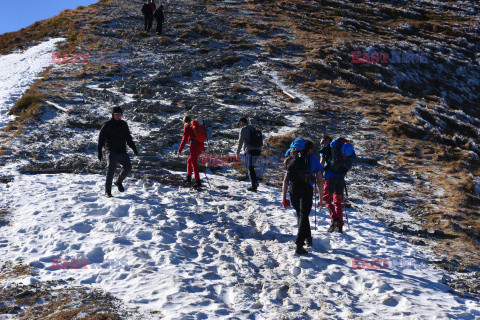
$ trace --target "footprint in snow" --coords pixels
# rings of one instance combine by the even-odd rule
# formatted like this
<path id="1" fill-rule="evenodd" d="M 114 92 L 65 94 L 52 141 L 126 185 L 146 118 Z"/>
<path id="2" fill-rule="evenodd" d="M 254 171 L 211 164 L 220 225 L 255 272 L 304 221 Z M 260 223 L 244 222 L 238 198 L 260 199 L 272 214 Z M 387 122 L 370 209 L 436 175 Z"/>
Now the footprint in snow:
<path id="1" fill-rule="evenodd" d="M 92 226 L 87 223 L 83 222 L 79 222 L 81 223 L 77 223 L 75 224 L 70 228 L 79 233 L 89 233 L 93 228 Z"/>
<path id="2" fill-rule="evenodd" d="M 99 247 L 96 247 L 86 254 L 87 259 L 88 257 L 89 263 L 103 263 L 104 259 L 104 254 L 103 249 Z"/>
<path id="3" fill-rule="evenodd" d="M 148 231 L 138 231 L 136 235 L 138 239 L 142 240 L 147 241 L 152 239 L 152 232 Z"/>
<path id="4" fill-rule="evenodd" d="M 114 244 L 129 245 L 134 245 L 132 244 L 134 243 L 129 240 L 123 237 L 118 237 L 114 239 L 113 238 L 113 242 Z"/>
<path id="5" fill-rule="evenodd" d="M 115 208 L 110 211 L 110 214 L 115 217 L 125 217 L 129 215 L 129 210 L 130 206 L 128 205 L 121 205 Z"/>
<path id="6" fill-rule="evenodd" d="M 397 297 L 389 296 L 387 297 L 381 301 L 382 304 L 387 306 L 394 307 L 398 305 L 399 303 L 399 301 Z"/>
<path id="7" fill-rule="evenodd" d="M 65 250 L 69 247 L 68 243 L 61 241 L 59 242 L 57 242 L 56 245 L 55 249 L 52 250 L 54 251 L 63 251 Z"/>

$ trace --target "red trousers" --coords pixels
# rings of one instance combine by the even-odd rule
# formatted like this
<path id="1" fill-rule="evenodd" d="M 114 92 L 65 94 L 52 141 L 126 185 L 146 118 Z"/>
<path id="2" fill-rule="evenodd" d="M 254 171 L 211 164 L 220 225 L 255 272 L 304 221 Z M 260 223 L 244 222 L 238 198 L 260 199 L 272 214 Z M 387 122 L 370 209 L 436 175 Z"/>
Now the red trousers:
<path id="1" fill-rule="evenodd" d="M 204 144 L 200 142 L 193 142 L 193 140 L 190 144 L 190 155 L 188 159 L 187 160 L 187 176 L 191 176 L 193 172 L 195 181 L 201 180 L 200 179 L 200 175 L 198 165 L 198 160 L 200 156 L 204 149 Z"/>
<path id="2" fill-rule="evenodd" d="M 343 191 L 345 186 L 345 182 L 343 177 L 332 177 L 324 181 L 324 191 L 323 200 L 329 210 L 329 214 L 332 220 L 340 220 L 340 226 L 344 226 L 342 206 L 343 202 Z"/>

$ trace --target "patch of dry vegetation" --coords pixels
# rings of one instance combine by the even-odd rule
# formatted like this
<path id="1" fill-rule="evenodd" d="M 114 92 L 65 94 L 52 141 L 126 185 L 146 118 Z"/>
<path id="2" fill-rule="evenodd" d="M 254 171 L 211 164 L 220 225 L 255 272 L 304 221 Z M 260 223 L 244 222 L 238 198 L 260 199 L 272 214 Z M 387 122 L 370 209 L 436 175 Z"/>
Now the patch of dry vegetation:
<path id="1" fill-rule="evenodd" d="M 91 18 L 95 22 L 104 22 L 99 13 L 102 7 L 113 2 L 113 0 L 101 0 L 95 4 L 85 7 L 80 7 L 75 10 L 65 10 L 55 17 L 36 22 L 30 26 L 17 31 L 0 35 L 0 54 L 6 54 L 15 49 L 24 49 L 52 37 L 64 37 L 68 40 L 59 46 L 59 50 L 64 53 L 76 51 L 81 47 L 93 50 L 100 48 L 104 51 L 113 50 L 109 46 L 105 46 L 99 37 L 92 34 L 88 25 Z M 23 132 L 24 126 L 38 115 L 44 105 L 43 101 L 56 97 L 64 96 L 66 87 L 73 85 L 74 78 L 81 80 L 99 72 L 103 67 L 109 70 L 119 69 L 117 65 L 112 66 L 95 65 L 88 63 L 70 72 L 71 78 L 65 79 L 56 79 L 51 73 L 53 66 L 49 67 L 39 75 L 40 79 L 34 82 L 8 113 L 16 116 L 15 120 L 7 124 L 2 130 L 4 138 L 0 144 L 6 143 Z"/>
<path id="2" fill-rule="evenodd" d="M 132 315 L 129 311 L 122 315 L 118 306 L 120 301 L 110 295 L 98 290 L 94 290 L 82 287 L 65 288 L 55 288 L 59 286 L 63 287 L 66 282 L 62 281 L 57 282 L 39 283 L 28 285 L 8 286 L 10 287 L 0 289 L 0 314 L 9 315 L 15 315 L 23 319 L 33 319 L 68 320 L 73 319 L 96 320 L 117 320 L 130 318 Z"/>
<path id="3" fill-rule="evenodd" d="M 29 266 L 24 264 L 14 264 L 11 262 L 6 262 L 0 269 L 0 279 L 10 279 L 17 278 L 30 275 L 33 273 L 33 269 Z"/>

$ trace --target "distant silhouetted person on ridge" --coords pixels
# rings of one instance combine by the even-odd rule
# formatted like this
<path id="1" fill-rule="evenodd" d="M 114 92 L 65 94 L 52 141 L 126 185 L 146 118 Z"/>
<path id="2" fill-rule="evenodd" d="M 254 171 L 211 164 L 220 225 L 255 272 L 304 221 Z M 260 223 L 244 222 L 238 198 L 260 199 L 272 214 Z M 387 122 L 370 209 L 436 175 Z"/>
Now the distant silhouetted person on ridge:
<path id="1" fill-rule="evenodd" d="M 144 16 L 144 23 L 145 21 L 144 27 L 144 31 L 148 32 L 149 31 L 151 30 L 153 23 L 153 16 L 152 0 L 148 0 L 143 6 L 141 10 Z"/>
<path id="2" fill-rule="evenodd" d="M 156 9 L 154 13 L 154 17 L 155 19 L 157 24 L 156 29 L 156 33 L 160 36 L 162 32 L 162 28 L 164 20 L 164 16 L 163 5 L 161 4 L 160 3 L 157 9 Z"/>

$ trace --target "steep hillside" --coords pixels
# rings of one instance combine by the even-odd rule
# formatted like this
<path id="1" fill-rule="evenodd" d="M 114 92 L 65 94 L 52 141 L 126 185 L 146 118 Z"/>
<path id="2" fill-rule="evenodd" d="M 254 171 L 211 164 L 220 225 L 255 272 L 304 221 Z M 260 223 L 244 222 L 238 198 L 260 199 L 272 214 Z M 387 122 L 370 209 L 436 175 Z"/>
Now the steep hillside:
<path id="1" fill-rule="evenodd" d="M 361 193 L 373 203 L 392 206 L 391 201 L 402 206 L 393 205 L 394 211 L 406 211 L 427 230 L 441 230 L 461 240 L 437 239 L 437 250 L 465 262 L 457 253 L 466 251 L 476 257 L 467 264 L 473 267 L 477 258 L 479 233 L 479 128 L 478 107 L 479 67 L 478 4 L 473 2 L 440 1 L 376 1 L 365 3 L 354 1 L 236 1 L 216 9 L 234 17 L 231 22 L 258 36 L 272 55 L 287 57 L 289 61 L 282 74 L 309 95 L 315 102 L 317 110 L 308 115 L 320 118 L 321 130 L 354 136 L 356 141 L 362 141 L 368 153 L 363 156 L 377 158 L 380 165 L 375 172 L 383 181 L 406 181 L 411 188 L 386 194 L 377 194 L 368 187 Z M 331 112 L 343 120 L 331 122 Z M 361 118 L 352 119 L 353 114 Z"/>
<path id="2" fill-rule="evenodd" d="M 104 165 L 96 160 L 96 140 L 99 128 L 109 116 L 112 106 L 122 106 L 140 150 L 140 156 L 134 159 L 133 181 L 176 186 L 181 177 L 171 172 L 184 170 L 184 159 L 175 156 L 182 130 L 181 119 L 185 113 L 206 119 L 210 138 L 206 153 L 220 157 L 234 151 L 238 132 L 235 124 L 241 116 L 247 116 L 262 129 L 267 138 L 264 153 L 268 160 L 262 171 L 262 184 L 278 188 L 282 174 L 281 156 L 294 137 L 303 136 L 318 142 L 321 135 L 345 136 L 353 141 L 361 159 L 348 178 L 351 209 L 358 214 L 385 222 L 394 234 L 403 236 L 416 246 L 434 249 L 436 264 L 452 273 L 445 282 L 464 293 L 479 293 L 478 273 L 480 225 L 480 198 L 478 192 L 480 169 L 480 123 L 478 99 L 480 76 L 479 5 L 473 1 L 299 1 L 194 1 L 184 0 L 165 3 L 166 18 L 164 35 L 142 32 L 141 3 L 124 0 L 107 0 L 88 7 L 62 12 L 59 16 L 35 24 L 18 32 L 0 36 L 2 53 L 29 46 L 47 37 L 64 37 L 68 39 L 61 47 L 63 60 L 49 68 L 25 94 L 23 102 L 10 111 L 18 117 L 0 132 L 0 165 L 5 168 L 19 162 L 21 174 L 103 173 Z M 207 172 L 217 174 L 211 178 L 245 180 L 245 170 L 211 166 Z"/>

